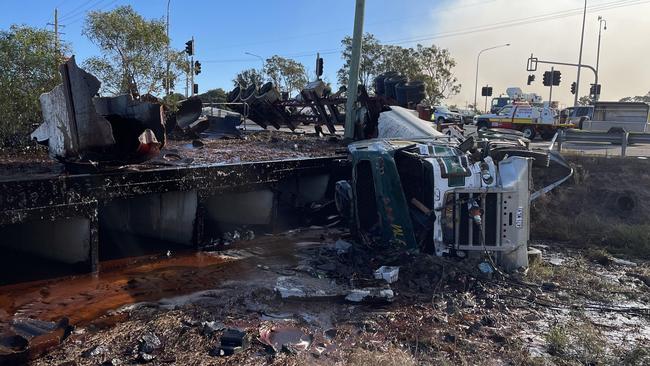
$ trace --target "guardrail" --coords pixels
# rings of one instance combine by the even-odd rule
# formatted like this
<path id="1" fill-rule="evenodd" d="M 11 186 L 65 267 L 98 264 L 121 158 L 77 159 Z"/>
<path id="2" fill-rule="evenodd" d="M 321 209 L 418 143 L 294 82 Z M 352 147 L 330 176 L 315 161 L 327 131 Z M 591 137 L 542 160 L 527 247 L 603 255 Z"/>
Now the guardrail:
<path id="1" fill-rule="evenodd" d="M 551 144 L 551 149 L 556 142 L 559 151 L 562 151 L 562 145 L 567 142 L 608 143 L 615 145 L 620 145 L 621 151 L 621 156 L 626 156 L 627 147 L 631 144 L 650 144 L 650 133 L 640 133 L 619 131 L 605 132 L 599 132 L 585 131 L 573 129 L 567 129 L 558 131 Z"/>

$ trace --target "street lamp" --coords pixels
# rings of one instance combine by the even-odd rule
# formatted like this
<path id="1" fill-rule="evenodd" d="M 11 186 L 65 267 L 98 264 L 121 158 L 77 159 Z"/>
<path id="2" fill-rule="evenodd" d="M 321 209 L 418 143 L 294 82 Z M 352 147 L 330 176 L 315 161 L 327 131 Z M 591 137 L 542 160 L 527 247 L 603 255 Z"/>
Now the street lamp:
<path id="1" fill-rule="evenodd" d="M 598 44 L 597 51 L 596 70 L 596 74 L 598 74 L 599 66 L 600 44 L 601 46 L 601 33 L 603 29 L 603 23 L 605 24 L 604 26 L 604 30 L 608 29 L 607 28 L 607 24 L 606 21 L 602 16 L 598 16 L 599 26 Z"/>
<path id="2" fill-rule="evenodd" d="M 506 44 L 500 45 L 487 48 L 480 51 L 479 52 L 477 58 L 476 75 L 475 86 L 474 107 L 475 112 L 477 112 L 478 111 L 477 106 L 477 95 L 478 83 L 479 63 L 481 54 L 486 51 L 498 48 L 510 46 L 510 42 Z"/>
<path id="3" fill-rule="evenodd" d="M 248 52 L 243 52 L 247 55 L 253 56 L 259 58 L 262 64 L 262 69 L 261 69 L 263 72 L 264 64 L 264 59 L 260 56 L 259 55 Z"/>
<path id="4" fill-rule="evenodd" d="M 576 92 L 574 96 L 574 107 L 578 106 L 579 89 L 580 83 L 580 77 L 582 65 L 582 57 L 584 37 L 585 24 L 586 18 L 587 4 L 587 0 L 585 0 L 584 3 L 583 17 L 582 26 L 580 46 L 579 55 L 577 75 L 576 82 Z M 596 73 L 596 79 L 597 77 L 597 71 Z"/>

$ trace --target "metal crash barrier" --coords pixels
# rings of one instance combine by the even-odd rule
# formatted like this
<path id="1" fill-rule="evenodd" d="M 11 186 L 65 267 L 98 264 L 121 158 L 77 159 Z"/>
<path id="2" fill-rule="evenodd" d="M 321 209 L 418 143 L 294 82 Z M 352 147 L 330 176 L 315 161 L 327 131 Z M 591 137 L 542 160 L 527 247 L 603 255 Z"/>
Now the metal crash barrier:
<path id="1" fill-rule="evenodd" d="M 575 129 L 567 129 L 565 130 L 560 130 L 554 139 L 554 141 L 557 145 L 558 151 L 561 151 L 564 143 L 570 142 L 585 143 L 609 143 L 615 145 L 620 145 L 621 152 L 621 156 L 626 156 L 627 147 L 632 144 L 650 144 L 650 133 L 644 133 L 626 132 L 622 130 L 615 131 L 601 132 L 584 131 Z"/>

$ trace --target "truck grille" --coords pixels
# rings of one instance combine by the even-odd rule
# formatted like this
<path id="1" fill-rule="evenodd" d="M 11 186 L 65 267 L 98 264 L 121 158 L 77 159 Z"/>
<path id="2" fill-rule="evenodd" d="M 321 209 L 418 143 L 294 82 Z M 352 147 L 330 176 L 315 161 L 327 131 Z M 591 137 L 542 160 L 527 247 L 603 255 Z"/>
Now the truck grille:
<path id="1" fill-rule="evenodd" d="M 443 230 L 443 241 L 448 245 L 460 250 L 482 250 L 484 243 L 486 250 L 500 250 L 511 249 L 509 244 L 506 249 L 503 244 L 509 233 L 521 227 L 523 214 L 520 208 L 508 207 L 508 201 L 511 197 L 512 193 L 495 192 L 491 193 L 451 193 L 447 195 L 442 224 Z M 474 223 L 469 214 L 468 204 L 475 200 L 483 211 L 482 220 L 480 226 Z M 480 240 L 482 231 L 484 240 Z"/>

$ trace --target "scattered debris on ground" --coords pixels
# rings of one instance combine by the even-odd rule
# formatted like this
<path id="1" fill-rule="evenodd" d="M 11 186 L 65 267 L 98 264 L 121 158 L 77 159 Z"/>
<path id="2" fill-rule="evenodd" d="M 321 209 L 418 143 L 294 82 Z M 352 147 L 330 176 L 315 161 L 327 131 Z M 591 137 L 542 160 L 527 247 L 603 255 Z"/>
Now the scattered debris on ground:
<path id="1" fill-rule="evenodd" d="M 343 230 L 314 228 L 293 231 L 277 236 L 263 236 L 248 242 L 236 242 L 231 250 L 249 254 L 231 257 L 231 261 L 193 269 L 186 280 L 200 279 L 204 272 L 223 267 L 222 274 L 202 289 L 120 307 L 99 317 L 78 322 L 69 337 L 48 353 L 34 361 L 35 366 L 72 362 L 77 365 L 124 364 L 143 362 L 187 364 L 273 364 L 292 365 L 315 364 L 396 365 L 434 364 L 471 364 L 480 359 L 487 364 L 619 364 L 642 365 L 650 362 L 650 288 L 643 279 L 650 275 L 650 263 L 641 260 L 603 262 L 599 257 L 547 242 L 534 243 L 543 255 L 527 270 L 504 275 L 497 271 L 488 275 L 478 269 L 482 258 L 451 259 L 425 255 L 388 255 L 381 249 L 371 251 L 362 244 L 355 244 Z M 394 293 L 391 301 L 374 298 L 357 302 L 347 298 L 352 294 L 376 290 Z M 22 309 L 27 316 L 33 304 Z M 64 301 L 51 295 L 48 301 Z"/>

